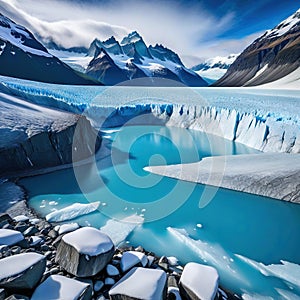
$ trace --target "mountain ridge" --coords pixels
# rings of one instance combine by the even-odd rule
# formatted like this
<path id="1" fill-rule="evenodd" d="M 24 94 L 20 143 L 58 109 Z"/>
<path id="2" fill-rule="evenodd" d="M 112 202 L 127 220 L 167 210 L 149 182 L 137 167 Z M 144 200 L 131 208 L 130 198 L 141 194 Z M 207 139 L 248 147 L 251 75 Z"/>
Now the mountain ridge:
<path id="1" fill-rule="evenodd" d="M 101 79 L 104 84 L 115 84 L 138 78 L 147 78 L 150 80 L 145 80 L 146 84 L 154 85 L 158 82 L 159 78 L 170 79 L 184 84 L 188 86 L 207 86 L 207 84 L 199 75 L 185 67 L 180 58 L 175 52 L 161 45 L 147 46 L 138 32 L 134 31 L 125 36 L 119 43 L 113 36 L 104 41 L 96 39 L 92 42 L 88 51 L 88 55 L 93 57 L 86 70 L 86 74 L 98 80 Z"/>
<path id="2" fill-rule="evenodd" d="M 269 83 L 280 79 L 288 75 L 296 70 L 300 67 L 300 9 L 272 29 L 267 31 L 246 48 L 229 68 L 225 75 L 212 85 L 214 86 L 255 86 Z"/>
<path id="3" fill-rule="evenodd" d="M 0 73 L 1 75 L 25 79 L 44 82 L 62 84 L 72 84 L 93 85 L 95 82 L 82 76 L 67 65 L 51 54 L 48 51 L 39 41 L 37 41 L 33 34 L 23 26 L 16 23 L 7 17 L 0 13 Z"/>

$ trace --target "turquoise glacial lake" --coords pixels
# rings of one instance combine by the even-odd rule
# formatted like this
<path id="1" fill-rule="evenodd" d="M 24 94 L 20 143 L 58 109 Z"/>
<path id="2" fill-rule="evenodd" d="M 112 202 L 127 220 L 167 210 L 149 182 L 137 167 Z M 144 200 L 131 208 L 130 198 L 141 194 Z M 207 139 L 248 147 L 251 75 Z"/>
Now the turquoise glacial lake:
<path id="1" fill-rule="evenodd" d="M 43 216 L 74 203 L 86 203 L 100 201 L 99 210 L 76 218 L 70 221 L 99 228 L 105 226 L 117 235 L 124 235 L 126 242 L 136 246 L 141 245 L 146 249 L 159 255 L 176 256 L 182 264 L 190 261 L 194 261 L 214 266 L 218 269 L 222 286 L 247 299 L 259 299 L 268 296 L 274 299 L 300 299 L 300 237 L 300 206 L 294 204 L 254 195 L 177 180 L 148 173 L 143 168 L 150 165 L 172 164 L 194 162 L 204 157 L 215 155 L 234 155 L 258 152 L 243 145 L 195 131 L 177 128 L 154 126 L 133 126 L 103 131 L 103 149 L 98 153 L 108 152 L 104 159 L 97 158 L 96 165 L 90 164 L 72 169 L 68 169 L 24 179 L 20 182 L 28 192 L 30 206 Z M 134 229 L 130 224 L 118 222 L 130 216 L 134 216 L 144 221 Z"/>

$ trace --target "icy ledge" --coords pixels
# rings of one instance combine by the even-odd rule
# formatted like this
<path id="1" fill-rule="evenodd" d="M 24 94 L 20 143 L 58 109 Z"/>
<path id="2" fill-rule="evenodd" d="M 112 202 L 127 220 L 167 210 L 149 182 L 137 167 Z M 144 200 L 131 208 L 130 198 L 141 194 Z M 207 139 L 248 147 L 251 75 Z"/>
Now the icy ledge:
<path id="1" fill-rule="evenodd" d="M 241 191 L 296 203 L 300 203 L 300 188 L 299 184 L 300 180 L 300 154 L 274 153 L 264 153 L 260 154 L 208 157 L 196 163 L 161 166 L 152 166 L 144 168 L 145 170 L 153 173 L 178 179 Z"/>
<path id="2" fill-rule="evenodd" d="M 298 120 L 279 119 L 269 116 L 254 115 L 249 113 L 241 113 L 235 110 L 225 109 L 218 109 L 214 107 L 195 106 L 164 104 L 139 104 L 134 105 L 115 107 L 93 107 L 87 110 L 87 115 L 96 127 L 112 127 L 121 126 L 128 122 L 131 124 L 153 124 L 179 127 L 192 129 L 219 136 L 229 140 L 238 142 L 264 152 L 277 152 L 300 153 L 300 128 Z"/>

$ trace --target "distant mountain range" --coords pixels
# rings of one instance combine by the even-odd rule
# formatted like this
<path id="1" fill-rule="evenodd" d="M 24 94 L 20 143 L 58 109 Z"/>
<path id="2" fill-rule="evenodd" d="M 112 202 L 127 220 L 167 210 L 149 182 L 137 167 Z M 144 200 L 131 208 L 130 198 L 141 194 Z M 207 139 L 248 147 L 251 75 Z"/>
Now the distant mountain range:
<path id="1" fill-rule="evenodd" d="M 190 69 L 194 71 L 210 84 L 216 81 L 222 77 L 226 72 L 230 66 L 235 60 L 238 56 L 240 54 L 231 54 L 231 55 L 224 57 L 219 56 L 205 60 L 203 63 L 198 64 Z"/>
<path id="2" fill-rule="evenodd" d="M 225 75 L 212 85 L 216 86 L 254 86 L 269 83 L 285 77 L 292 73 L 299 72 L 300 62 L 300 8 L 299 10 L 271 30 L 266 31 L 262 36 L 257 39 L 241 53 L 229 68 Z M 291 78 L 295 78 L 294 74 Z"/>
<path id="3" fill-rule="evenodd" d="M 30 31 L 1 14 L 0 15 L 0 74 L 13 77 L 53 83 L 68 84 L 97 84 L 114 85 L 123 82 L 126 84 L 132 79 L 143 78 L 138 84 L 143 85 L 177 85 L 176 82 L 182 83 L 188 86 L 207 86 L 207 83 L 199 75 L 185 67 L 177 54 L 171 50 L 161 45 L 151 46 L 147 47 L 141 36 L 135 31 L 124 37 L 120 44 L 113 36 L 106 41 L 94 40 L 87 51 L 85 57 L 81 56 L 85 61 L 85 67 L 75 70 L 52 54 L 39 42 L 36 39 Z M 169 79 L 169 82 L 162 82 L 159 78 Z M 76 45 L 72 49 L 76 49 Z"/>
<path id="4" fill-rule="evenodd" d="M 125 33 L 125 37 L 121 38 L 123 29 L 110 27 L 110 30 L 117 30 L 116 34 L 105 40 L 95 39 L 87 48 L 77 43 L 77 39 L 67 48 L 55 42 L 57 37 L 49 38 L 47 43 L 48 51 L 27 28 L 36 28 L 45 25 L 50 35 L 50 24 L 36 23 L 31 16 L 23 14 L 7 1 L 0 3 L 1 9 L 13 16 L 18 20 L 24 21 L 27 29 L 0 13 L 0 75 L 53 83 L 68 84 L 98 84 L 113 85 L 124 82 L 129 85 L 138 84 L 132 79 L 141 79 L 138 85 L 175 85 L 182 84 L 193 87 L 211 86 L 254 86 L 279 81 L 283 83 L 298 80 L 300 72 L 300 9 L 295 13 L 271 30 L 266 31 L 264 35 L 257 39 L 239 55 L 233 54 L 226 57 L 216 57 L 205 61 L 189 69 L 183 63 L 178 54 L 160 44 L 148 46 L 137 32 Z M 169 79 L 168 83 L 160 78 Z M 105 28 L 100 23 L 99 28 Z M 82 24 L 84 30 L 87 25 Z M 32 20 L 33 25 L 29 26 Z"/>
<path id="5" fill-rule="evenodd" d="M 0 74 L 13 77 L 46 82 L 62 84 L 78 84 L 82 85 L 89 84 L 95 84 L 95 82 L 86 78 L 75 71 L 57 58 L 50 54 L 44 46 L 36 40 L 32 33 L 22 26 L 15 23 L 8 18 L 0 14 Z"/>
<path id="6" fill-rule="evenodd" d="M 182 83 L 188 86 L 207 86 L 207 83 L 199 75 L 185 67 L 180 58 L 176 53 L 162 45 L 151 46 L 147 47 L 142 37 L 135 31 L 122 39 L 120 43 L 113 37 L 105 41 L 100 41 L 96 39 L 92 42 L 87 55 L 93 57 L 86 69 L 86 74 L 102 82 L 107 85 L 111 85 L 130 80 L 140 78 L 146 78 L 145 85 L 160 85 L 160 78 L 167 79 Z M 173 84 L 171 81 L 169 84 Z"/>

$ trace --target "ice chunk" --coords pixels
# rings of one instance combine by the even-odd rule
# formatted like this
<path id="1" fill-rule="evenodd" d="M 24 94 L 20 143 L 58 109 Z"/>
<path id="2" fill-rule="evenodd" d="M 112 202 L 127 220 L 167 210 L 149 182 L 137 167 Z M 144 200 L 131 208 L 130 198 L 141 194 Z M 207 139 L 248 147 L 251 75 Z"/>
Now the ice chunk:
<path id="1" fill-rule="evenodd" d="M 106 224 L 106 225 L 100 228 L 100 230 L 108 235 L 112 240 L 115 245 L 117 245 L 126 239 L 127 236 L 138 226 L 143 223 L 144 219 L 140 216 L 134 215 L 127 217 L 119 221 L 115 220 L 109 220 Z"/>
<path id="2" fill-rule="evenodd" d="M 266 276 L 273 276 L 278 277 L 283 279 L 284 281 L 289 282 L 296 286 L 300 288 L 300 265 L 282 260 L 280 264 L 274 264 L 266 265 L 260 262 L 258 262 L 248 258 L 241 255 L 236 254 L 237 257 L 256 269 Z"/>
<path id="3" fill-rule="evenodd" d="M 148 269 L 142 268 L 134 268 L 125 275 L 125 276 L 110 289 L 109 294 L 112 299 L 119 299 L 117 295 L 125 295 L 134 299 L 142 299 L 153 300 L 164 299 L 164 293 L 167 277 L 165 272 L 161 270 Z"/>
<path id="4" fill-rule="evenodd" d="M 60 222 L 69 220 L 73 219 L 82 215 L 88 214 L 98 209 L 100 202 L 95 202 L 86 204 L 79 203 L 75 203 L 62 209 L 54 211 L 46 215 L 46 220 L 50 222 Z"/>
<path id="5" fill-rule="evenodd" d="M 219 276 L 217 271 L 215 268 L 191 262 L 187 264 L 184 268 L 180 281 L 180 283 L 188 295 L 193 299 L 213 300 L 218 292 Z"/>
<path id="6" fill-rule="evenodd" d="M 86 299 L 90 299 L 92 296 L 92 290 L 89 284 L 72 279 L 59 275 L 51 275 L 41 284 L 37 287 L 32 296 L 31 300 L 59 300 L 63 299 L 74 300 L 81 298 Z M 86 297 L 82 296 L 85 295 Z"/>
<path id="7" fill-rule="evenodd" d="M 10 246 L 16 244 L 24 239 L 24 236 L 18 231 L 7 229 L 0 229 L 0 245 L 6 245 Z"/>

